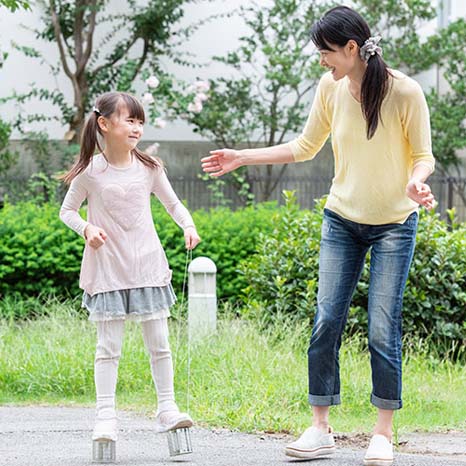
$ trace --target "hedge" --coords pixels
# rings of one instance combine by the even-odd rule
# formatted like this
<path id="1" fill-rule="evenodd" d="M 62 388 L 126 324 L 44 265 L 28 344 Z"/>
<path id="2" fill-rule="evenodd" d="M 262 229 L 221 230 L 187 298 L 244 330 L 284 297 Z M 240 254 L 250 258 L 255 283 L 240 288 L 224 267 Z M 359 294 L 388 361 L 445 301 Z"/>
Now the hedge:
<path id="1" fill-rule="evenodd" d="M 78 287 L 79 273 L 84 244 L 84 240 L 61 222 L 58 215 L 60 206 L 55 203 L 38 203 L 28 201 L 15 204 L 6 204 L 0 211 L 0 297 L 15 296 L 24 299 L 31 296 L 48 295 L 67 297 L 77 297 L 81 292 Z M 193 253 L 193 257 L 208 256 L 216 263 L 218 270 L 218 297 L 223 300 L 237 297 L 240 290 L 246 287 L 245 277 L 238 273 L 239 261 L 253 254 L 260 233 L 272 231 L 272 214 L 278 209 L 274 203 L 267 203 L 234 211 L 224 208 L 218 208 L 207 211 L 202 210 L 192 213 L 202 241 Z M 182 288 L 186 257 L 183 232 L 173 221 L 159 202 L 154 200 L 152 210 L 155 225 L 173 272 L 173 284 L 179 296 Z M 85 217 L 85 209 L 80 213 Z"/>
<path id="2" fill-rule="evenodd" d="M 314 211 L 300 210 L 293 195 L 286 192 L 287 202 L 286 207 L 277 207 L 274 203 L 256 205 L 235 211 L 225 208 L 194 212 L 193 216 L 202 240 L 192 256 L 208 256 L 216 263 L 218 270 L 218 298 L 236 301 L 243 298 L 243 314 L 250 314 L 270 322 L 282 316 L 313 320 L 318 280 L 318 259 L 323 200 L 317 202 Z M 40 296 L 79 297 L 78 279 L 84 241 L 60 221 L 58 215 L 59 205 L 55 203 L 39 204 L 29 201 L 13 205 L 7 203 L 0 212 L 0 297 L 8 297 L 10 315 L 14 297 L 24 300 Z M 466 224 L 448 223 L 440 219 L 439 215 L 421 210 L 415 255 L 408 279 L 404 301 L 404 328 L 406 333 L 465 344 L 466 339 Z M 154 221 L 172 269 L 174 287 L 180 297 L 185 266 L 186 253 L 182 231 L 170 218 L 161 205 L 155 201 L 152 206 Z M 349 316 L 349 327 L 354 332 L 367 326 L 367 312 L 368 268 L 366 267 L 356 290 Z M 21 316 L 26 312 L 24 305 Z"/>
<path id="3" fill-rule="evenodd" d="M 314 316 L 318 281 L 318 263 L 320 232 L 324 201 L 318 201 L 313 211 L 300 210 L 293 195 L 286 192 L 287 202 L 286 208 L 275 215 L 273 232 L 261 235 L 257 248 L 257 253 L 241 265 L 241 270 L 249 284 L 245 291 L 246 311 L 268 322 L 282 315 L 312 320 Z M 461 346 L 466 342 L 466 224 L 456 224 L 452 215 L 450 224 L 440 219 L 438 214 L 421 209 L 414 257 L 406 287 L 403 306 L 403 325 L 405 333 L 418 335 L 423 338 L 448 341 Z M 367 263 L 354 295 L 349 315 L 349 330 L 355 332 L 367 327 L 367 297 L 369 281 L 368 254 Z"/>

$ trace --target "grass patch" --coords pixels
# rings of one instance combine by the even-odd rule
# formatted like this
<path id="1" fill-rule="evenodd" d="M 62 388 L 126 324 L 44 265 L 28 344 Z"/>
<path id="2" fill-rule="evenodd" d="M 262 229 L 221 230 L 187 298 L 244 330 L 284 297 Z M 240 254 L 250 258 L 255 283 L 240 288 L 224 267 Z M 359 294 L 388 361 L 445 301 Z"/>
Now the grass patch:
<path id="1" fill-rule="evenodd" d="M 282 323 L 261 332 L 256 322 L 239 320 L 226 315 L 220 320 L 217 335 L 190 346 L 190 375 L 188 384 L 188 347 L 184 321 L 174 319 L 170 321 L 171 343 L 175 366 L 177 401 L 184 410 L 188 407 L 193 417 L 201 424 L 247 431 L 288 431 L 297 434 L 310 424 L 310 411 L 307 402 L 307 372 L 306 349 L 310 332 L 309 325 Z M 96 334 L 94 325 L 84 319 L 73 303 L 65 304 L 51 303 L 43 317 L 33 321 L 0 320 L 0 403 L 38 403 L 94 405 L 93 363 Z M 462 360 L 451 362 L 446 355 L 430 350 L 424 342 L 405 345 L 404 366 L 404 408 L 397 413 L 396 424 L 399 432 L 418 430 L 466 429 L 466 374 Z M 338 432 L 370 432 L 377 412 L 369 403 L 371 387 L 369 358 L 363 338 L 354 337 L 344 342 L 341 355 L 342 405 L 331 410 L 331 423 Z M 155 409 L 156 399 L 140 328 L 137 324 L 127 323 L 120 367 L 117 393 L 118 407 L 148 413 Z"/>

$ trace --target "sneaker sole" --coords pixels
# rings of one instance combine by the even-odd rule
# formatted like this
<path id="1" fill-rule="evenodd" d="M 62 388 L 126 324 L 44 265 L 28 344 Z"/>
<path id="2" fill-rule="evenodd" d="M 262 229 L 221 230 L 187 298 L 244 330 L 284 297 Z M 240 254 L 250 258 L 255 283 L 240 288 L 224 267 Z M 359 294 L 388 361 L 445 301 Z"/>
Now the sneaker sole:
<path id="1" fill-rule="evenodd" d="M 116 442 L 118 438 L 118 436 L 116 435 L 104 434 L 100 434 L 97 436 L 92 436 L 92 440 L 95 441 L 112 441 Z"/>
<path id="2" fill-rule="evenodd" d="M 292 457 L 306 459 L 311 459 L 323 456 L 332 455 L 336 450 L 335 446 L 330 446 L 326 447 L 321 447 L 311 450 L 303 450 L 287 447 L 285 449 L 285 455 Z"/>
<path id="3" fill-rule="evenodd" d="M 394 461 L 393 459 L 379 459 L 375 458 L 373 459 L 364 459 L 363 464 L 366 466 L 389 466 L 393 465 Z"/>
<path id="4" fill-rule="evenodd" d="M 156 433 L 162 433 L 166 432 L 183 428 L 191 428 L 193 425 L 193 421 L 189 419 L 183 419 L 185 420 L 181 420 L 173 425 L 159 425 L 161 424 L 156 425 L 154 429 Z"/>
<path id="5" fill-rule="evenodd" d="M 174 430 L 182 428 L 191 428 L 193 425 L 193 421 L 188 419 L 184 420 L 183 420 L 177 423 L 173 426 L 171 426 L 166 430 Z"/>

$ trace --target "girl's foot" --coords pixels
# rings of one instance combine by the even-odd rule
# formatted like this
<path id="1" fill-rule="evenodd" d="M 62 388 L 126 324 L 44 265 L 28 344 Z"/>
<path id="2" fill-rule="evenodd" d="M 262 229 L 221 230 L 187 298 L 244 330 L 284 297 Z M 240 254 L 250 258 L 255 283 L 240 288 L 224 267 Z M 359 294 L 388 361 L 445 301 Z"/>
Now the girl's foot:
<path id="1" fill-rule="evenodd" d="M 155 423 L 155 431 L 159 433 L 164 432 L 171 430 L 175 430 L 181 428 L 189 428 L 193 426 L 193 422 L 190 416 L 186 413 L 182 413 L 177 410 L 166 411 L 158 412 L 156 416 Z"/>
<path id="2" fill-rule="evenodd" d="M 103 408 L 97 409 L 96 416 L 95 424 L 92 436 L 92 440 L 109 440 L 116 441 L 118 433 L 117 430 L 117 418 L 115 410 L 112 406 L 112 408 Z"/>
<path id="3" fill-rule="evenodd" d="M 92 436 L 92 440 L 109 440 L 116 441 L 118 436 L 117 429 L 117 421 L 116 416 L 115 418 L 105 419 L 98 419 L 96 420 Z"/>

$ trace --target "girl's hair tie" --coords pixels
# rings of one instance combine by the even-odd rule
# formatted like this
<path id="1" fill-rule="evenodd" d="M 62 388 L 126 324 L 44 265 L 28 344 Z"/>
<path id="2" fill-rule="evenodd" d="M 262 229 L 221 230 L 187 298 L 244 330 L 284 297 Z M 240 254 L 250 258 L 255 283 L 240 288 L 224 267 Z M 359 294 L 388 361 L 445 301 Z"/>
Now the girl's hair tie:
<path id="1" fill-rule="evenodd" d="M 99 109 L 95 106 L 93 106 L 93 112 L 97 114 L 97 115 L 101 115 L 101 113 Z"/>
<path id="2" fill-rule="evenodd" d="M 381 41 L 381 36 L 373 36 L 375 37 L 370 37 L 365 41 L 363 45 L 360 49 L 360 55 L 362 60 L 367 63 L 370 57 L 376 54 L 382 55 L 382 48 L 377 44 Z"/>

